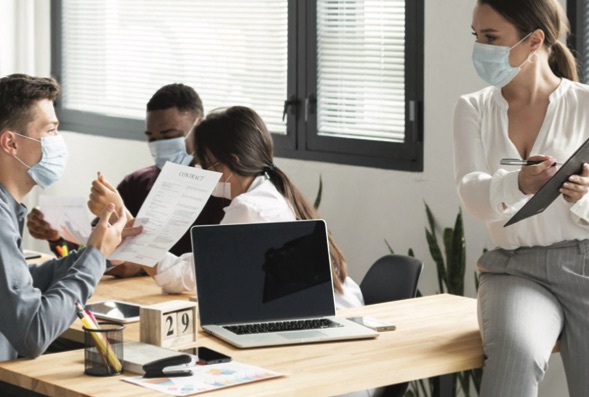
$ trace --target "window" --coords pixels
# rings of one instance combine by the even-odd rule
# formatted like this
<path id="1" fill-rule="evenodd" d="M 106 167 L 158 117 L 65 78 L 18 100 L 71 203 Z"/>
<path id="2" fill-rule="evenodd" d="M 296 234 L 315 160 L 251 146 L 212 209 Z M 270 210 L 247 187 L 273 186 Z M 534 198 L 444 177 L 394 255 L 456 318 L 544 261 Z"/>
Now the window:
<path id="1" fill-rule="evenodd" d="M 63 129 L 130 139 L 143 139 L 145 104 L 160 86 L 179 81 L 194 87 L 203 100 L 206 112 L 218 107 L 240 105 L 251 106 L 263 117 L 274 137 L 277 156 L 422 172 L 423 36 L 423 1 L 389 0 L 249 0 L 181 0 L 166 2 L 155 0 L 100 1 L 59 0 L 52 2 L 53 37 L 52 42 L 52 72 L 62 85 L 63 92 L 57 108 Z"/>
<path id="2" fill-rule="evenodd" d="M 568 17 L 571 27 L 571 34 L 568 43 L 569 47 L 573 49 L 577 59 L 579 76 L 580 82 L 589 83 L 589 0 L 567 0 L 567 11 Z"/>

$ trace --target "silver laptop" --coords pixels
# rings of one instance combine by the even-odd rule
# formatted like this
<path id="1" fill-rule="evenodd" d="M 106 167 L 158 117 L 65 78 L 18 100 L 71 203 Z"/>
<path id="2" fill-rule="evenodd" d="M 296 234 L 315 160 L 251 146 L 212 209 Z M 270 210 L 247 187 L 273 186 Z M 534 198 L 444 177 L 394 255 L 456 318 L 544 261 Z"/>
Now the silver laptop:
<path id="1" fill-rule="evenodd" d="M 350 339 L 371 338 L 378 336 L 377 332 L 343 318 L 335 316 L 335 307 L 326 223 L 321 220 L 287 222 L 193 226 L 191 232 L 197 287 L 197 298 L 201 327 L 207 332 L 237 347 L 244 348 L 264 346 L 321 342 Z"/>

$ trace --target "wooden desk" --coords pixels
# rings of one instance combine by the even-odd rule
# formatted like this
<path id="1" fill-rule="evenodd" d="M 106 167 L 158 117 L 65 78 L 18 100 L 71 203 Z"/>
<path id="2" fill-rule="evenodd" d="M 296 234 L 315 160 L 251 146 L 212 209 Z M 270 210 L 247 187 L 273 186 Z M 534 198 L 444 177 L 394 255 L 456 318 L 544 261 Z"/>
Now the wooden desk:
<path id="1" fill-rule="evenodd" d="M 397 331 L 381 333 L 378 339 L 301 345 L 240 350 L 203 333 L 199 334 L 198 344 L 210 347 L 230 355 L 237 361 L 260 366 L 287 374 L 286 377 L 239 386 L 205 394 L 213 397 L 242 395 L 253 396 L 329 396 L 396 383 L 446 374 L 482 366 L 483 360 L 482 346 L 476 316 L 476 303 L 474 299 L 444 294 L 339 311 L 340 316 L 369 315 L 397 324 Z M 0 363 L 0 380 L 47 395 L 64 397 L 96 396 L 103 397 L 158 396 L 162 394 L 121 381 L 121 377 L 101 378 L 84 376 L 83 351 L 73 351 L 42 356 L 34 360 L 22 360 Z M 154 294 L 152 280 L 140 279 L 102 281 L 93 299 L 108 297 L 148 304 L 163 299 L 188 299 L 188 296 L 166 296 Z M 127 338 L 132 331 L 132 323 L 125 331 Z M 130 283 L 139 286 L 131 288 Z"/>

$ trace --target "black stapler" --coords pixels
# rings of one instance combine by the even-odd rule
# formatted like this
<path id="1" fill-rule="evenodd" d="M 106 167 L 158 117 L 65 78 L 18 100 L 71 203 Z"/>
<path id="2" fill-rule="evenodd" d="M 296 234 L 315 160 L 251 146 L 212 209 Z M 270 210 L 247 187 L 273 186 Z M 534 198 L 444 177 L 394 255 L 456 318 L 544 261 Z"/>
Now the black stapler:
<path id="1" fill-rule="evenodd" d="M 160 359 L 152 361 L 143 365 L 143 369 L 145 373 L 143 376 L 145 378 L 170 377 L 191 376 L 193 372 L 189 369 L 177 369 L 165 371 L 165 368 L 179 366 L 188 364 L 192 362 L 192 356 L 185 354 L 182 354 L 174 356 Z"/>

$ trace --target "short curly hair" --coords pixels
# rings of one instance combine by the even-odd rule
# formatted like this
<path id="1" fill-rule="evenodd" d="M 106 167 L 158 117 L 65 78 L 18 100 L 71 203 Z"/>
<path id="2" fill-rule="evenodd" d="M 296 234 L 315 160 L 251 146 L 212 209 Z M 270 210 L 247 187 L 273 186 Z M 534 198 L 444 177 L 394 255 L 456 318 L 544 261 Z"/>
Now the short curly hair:
<path id="1" fill-rule="evenodd" d="M 157 90 L 147 104 L 147 111 L 164 110 L 172 108 L 176 108 L 181 112 L 190 112 L 197 118 L 203 116 L 204 112 L 202 101 L 194 89 L 189 86 L 179 83 L 172 83 L 164 86 Z"/>
<path id="2" fill-rule="evenodd" d="M 32 106 L 39 100 L 47 99 L 53 102 L 59 97 L 60 89 L 59 85 L 55 79 L 43 77 L 35 77 L 24 74 L 13 74 L 0 78 L 0 133 L 7 129 L 11 129 L 24 134 L 27 124 L 33 120 Z"/>

